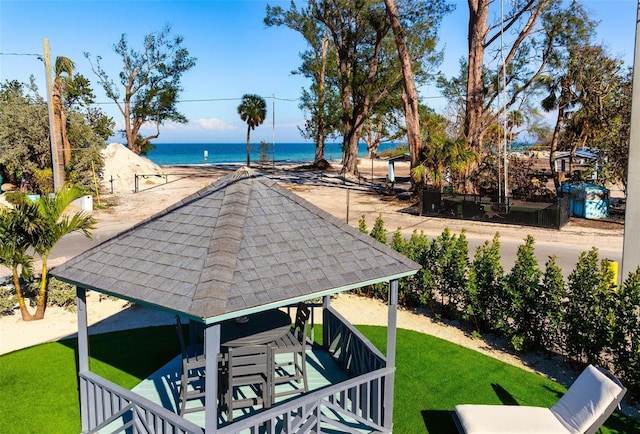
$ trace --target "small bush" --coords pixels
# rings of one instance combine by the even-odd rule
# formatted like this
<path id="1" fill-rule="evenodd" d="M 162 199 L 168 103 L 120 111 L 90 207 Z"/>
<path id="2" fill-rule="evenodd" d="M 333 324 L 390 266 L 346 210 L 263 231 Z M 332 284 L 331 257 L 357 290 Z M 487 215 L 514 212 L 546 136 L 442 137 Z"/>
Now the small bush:
<path id="1" fill-rule="evenodd" d="M 12 285 L 2 285 L 0 288 L 0 316 L 5 316 L 12 315 L 17 304 L 17 297 L 14 289 Z"/>
<path id="2" fill-rule="evenodd" d="M 61 307 L 68 311 L 75 312 L 76 308 L 76 287 L 68 283 L 60 281 L 54 278 L 51 278 L 48 283 L 48 291 L 47 300 L 49 304 Z"/>

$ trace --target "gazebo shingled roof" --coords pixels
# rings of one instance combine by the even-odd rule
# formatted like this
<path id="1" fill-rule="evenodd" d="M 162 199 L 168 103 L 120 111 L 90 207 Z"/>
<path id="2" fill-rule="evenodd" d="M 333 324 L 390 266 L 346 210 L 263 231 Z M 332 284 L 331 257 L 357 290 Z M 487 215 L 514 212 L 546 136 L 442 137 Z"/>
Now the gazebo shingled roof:
<path id="1" fill-rule="evenodd" d="M 264 175 L 255 174 L 245 168 L 223 178 L 124 232 L 79 255 L 53 270 L 51 275 L 73 284 L 136 302 L 155 306 L 212 322 L 262 309 L 266 306 L 277 307 L 315 296 L 325 295 L 414 274 L 421 266 L 297 196 Z"/>

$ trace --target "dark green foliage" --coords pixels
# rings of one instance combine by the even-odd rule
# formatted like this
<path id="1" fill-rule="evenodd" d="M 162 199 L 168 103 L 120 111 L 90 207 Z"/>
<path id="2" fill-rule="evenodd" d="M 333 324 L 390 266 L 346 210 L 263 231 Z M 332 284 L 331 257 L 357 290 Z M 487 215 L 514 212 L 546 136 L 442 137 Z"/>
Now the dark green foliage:
<path id="1" fill-rule="evenodd" d="M 612 347 L 616 372 L 623 378 L 631 396 L 640 397 L 640 266 L 634 273 L 630 273 L 618 291 L 615 312 L 616 325 L 614 329 Z"/>
<path id="2" fill-rule="evenodd" d="M 534 239 L 529 234 L 525 239 L 525 244 L 519 246 L 515 263 L 511 271 L 506 277 L 506 294 L 508 298 L 509 317 L 512 321 L 508 333 L 512 347 L 518 351 L 537 348 L 541 345 L 541 328 L 542 322 L 538 314 L 538 306 L 540 293 L 539 284 L 542 273 L 539 268 L 534 249 Z"/>
<path id="3" fill-rule="evenodd" d="M 366 219 L 364 213 L 359 220 L 358 228 L 360 232 L 367 234 L 368 232 L 368 230 L 366 224 Z"/>
<path id="4" fill-rule="evenodd" d="M 404 239 L 399 227 L 391 237 L 391 247 L 422 266 L 416 274 L 399 281 L 399 304 L 407 306 L 425 305 L 435 316 L 458 316 L 472 324 L 477 332 L 493 332 L 509 341 L 516 351 L 541 350 L 566 357 L 580 367 L 587 363 L 600 364 L 613 370 L 629 387 L 631 400 L 640 393 L 640 270 L 628 278 L 623 288 L 617 290 L 613 272 L 608 261 L 598 262 L 597 249 L 582 253 L 567 285 L 553 255 L 546 263 L 544 273 L 539 269 L 534 250 L 534 239 L 529 235 L 519 248 L 516 260 L 509 274 L 505 276 L 501 265 L 499 235 L 478 248 L 470 265 L 468 257 L 468 245 L 464 231 L 458 237 L 447 229 L 431 243 L 423 232 L 414 231 L 408 240 Z M 379 284 L 362 289 L 360 293 L 386 301 L 389 287 Z M 380 215 L 371 233 L 387 234 Z M 360 230 L 366 233 L 366 224 L 363 216 L 360 221 Z"/>
<path id="5" fill-rule="evenodd" d="M 597 249 L 593 248 L 588 252 L 583 252 L 580 256 L 575 268 L 570 275 L 568 281 L 568 300 L 565 322 L 567 340 L 566 344 L 567 356 L 572 362 L 580 364 L 589 363 L 597 364 L 606 363 L 603 357 L 603 352 L 611 340 L 611 332 L 614 319 L 612 297 L 615 292 L 615 285 L 612 278 L 609 263 L 605 259 L 599 267 Z"/>
<path id="6" fill-rule="evenodd" d="M 566 289 L 562 271 L 557 265 L 555 256 L 551 256 L 545 266 L 545 270 L 542 281 L 538 307 L 538 315 L 541 321 L 541 329 L 542 347 L 551 352 L 560 353 L 564 347 L 564 335 L 562 330 L 564 318 L 564 309 L 566 297 Z"/>
<path id="7" fill-rule="evenodd" d="M 430 292 L 439 304 L 438 313 L 448 318 L 456 313 L 466 291 L 466 279 L 469 264 L 468 257 L 468 245 L 464 233 L 459 237 L 452 233 L 447 229 L 430 244 L 423 262 L 421 262 L 424 271 L 423 281 L 426 286 L 425 291 Z"/>
<path id="8" fill-rule="evenodd" d="M 48 282 L 48 287 L 47 300 L 49 305 L 53 305 L 61 307 L 74 313 L 76 309 L 76 287 L 68 283 L 60 281 L 55 278 L 51 278 Z"/>
<path id="9" fill-rule="evenodd" d="M 375 220 L 372 230 L 371 229 L 370 236 L 382 243 L 385 244 L 387 243 L 387 231 L 384 227 L 384 222 L 380 213 Z"/>
<path id="10" fill-rule="evenodd" d="M 499 236 L 497 232 L 490 244 L 487 240 L 483 245 L 478 247 L 471 265 L 469 280 L 468 313 L 478 331 L 504 331 L 508 327 L 507 314 L 507 301 L 504 278 L 504 271 L 500 261 L 500 249 Z"/>

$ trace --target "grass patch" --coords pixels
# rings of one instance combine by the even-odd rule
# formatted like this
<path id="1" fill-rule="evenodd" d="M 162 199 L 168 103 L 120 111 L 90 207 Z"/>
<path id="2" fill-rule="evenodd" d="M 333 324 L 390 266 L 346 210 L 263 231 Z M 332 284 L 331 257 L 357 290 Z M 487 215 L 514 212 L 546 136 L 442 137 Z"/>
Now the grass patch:
<path id="1" fill-rule="evenodd" d="M 394 432 L 406 434 L 414 433 L 457 434 L 452 415 L 455 405 L 465 403 L 474 404 L 525 405 L 551 407 L 567 389 L 561 385 L 538 375 L 477 352 L 435 337 L 408 330 L 398 329 L 397 336 L 396 367 L 394 405 Z M 599 433 L 640 433 L 640 421 L 628 418 L 616 412 L 607 422 Z M 357 326 L 384 354 L 386 350 L 386 328 L 371 326 Z"/>
<path id="2" fill-rule="evenodd" d="M 81 432 L 80 421 L 76 356 L 77 338 L 39 345 L 0 356 L 0 433 L 59 433 L 64 434 Z M 91 367 L 92 371 L 129 390 L 180 352 L 173 325 L 140 329 L 90 336 Z"/>
<path id="3" fill-rule="evenodd" d="M 405 434 L 416 433 L 453 434 L 457 432 L 453 423 L 452 412 L 455 405 L 461 403 L 511 404 L 551 406 L 565 390 L 561 385 L 479 353 L 428 335 L 401 329 L 398 333 L 394 415 L 394 432 Z M 44 344 L 0 356 L 0 433 L 71 433 L 80 431 L 80 421 L 75 356 L 76 338 Z M 91 366 L 93 371 L 115 383 L 130 389 L 178 354 L 179 350 L 174 326 L 162 326 L 90 336 Z M 600 433 L 629 433 L 640 432 L 640 422 L 615 414 L 607 423 Z M 361 331 L 384 352 L 386 348 L 386 327 L 358 326 Z M 316 339 L 322 333 L 317 328 Z"/>

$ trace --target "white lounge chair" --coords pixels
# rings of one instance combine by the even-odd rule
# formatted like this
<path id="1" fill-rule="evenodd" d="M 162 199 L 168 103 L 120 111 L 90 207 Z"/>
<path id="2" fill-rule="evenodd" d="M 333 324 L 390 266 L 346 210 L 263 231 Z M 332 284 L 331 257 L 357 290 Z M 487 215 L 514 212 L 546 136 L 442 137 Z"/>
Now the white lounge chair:
<path id="1" fill-rule="evenodd" d="M 559 401 L 552 408 L 504 405 L 456 405 L 455 410 L 455 421 L 460 433 L 475 434 L 594 434 L 619 405 L 627 389 L 607 370 L 589 364 Z"/>

